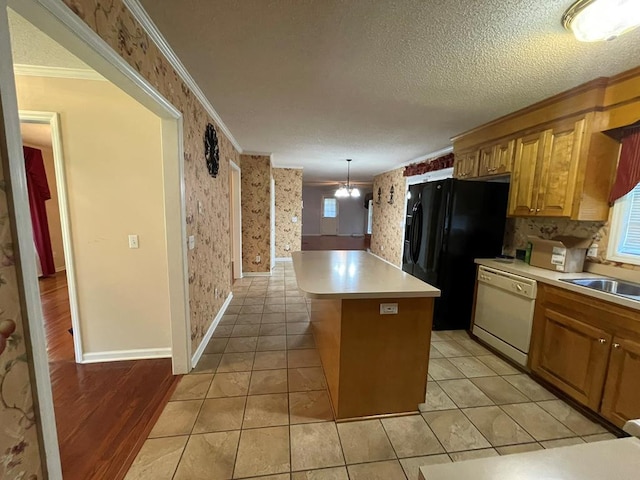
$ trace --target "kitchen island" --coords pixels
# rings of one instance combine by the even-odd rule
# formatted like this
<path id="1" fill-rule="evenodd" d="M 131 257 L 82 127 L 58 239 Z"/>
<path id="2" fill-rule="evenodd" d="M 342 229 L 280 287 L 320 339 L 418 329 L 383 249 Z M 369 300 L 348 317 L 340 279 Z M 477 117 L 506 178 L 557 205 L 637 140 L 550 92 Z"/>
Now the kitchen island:
<path id="1" fill-rule="evenodd" d="M 311 300 L 310 309 L 313 334 L 320 354 L 336 419 L 344 419 L 378 415 L 414 412 L 425 397 L 434 301 L 441 294 L 438 289 L 421 281 L 371 254 L 363 251 L 307 251 L 292 253 L 292 259 L 299 289 Z"/>

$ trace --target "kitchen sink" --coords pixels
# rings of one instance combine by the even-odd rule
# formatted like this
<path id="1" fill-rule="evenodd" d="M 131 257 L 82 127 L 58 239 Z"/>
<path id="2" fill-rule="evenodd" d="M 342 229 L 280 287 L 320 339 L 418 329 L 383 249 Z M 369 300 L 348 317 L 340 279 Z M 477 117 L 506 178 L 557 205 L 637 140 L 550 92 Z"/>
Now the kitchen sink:
<path id="1" fill-rule="evenodd" d="M 640 301 L 640 284 L 637 284 L 620 280 L 613 279 L 593 278 L 581 278 L 579 279 L 563 279 L 563 281 L 600 291 L 625 297 Z"/>

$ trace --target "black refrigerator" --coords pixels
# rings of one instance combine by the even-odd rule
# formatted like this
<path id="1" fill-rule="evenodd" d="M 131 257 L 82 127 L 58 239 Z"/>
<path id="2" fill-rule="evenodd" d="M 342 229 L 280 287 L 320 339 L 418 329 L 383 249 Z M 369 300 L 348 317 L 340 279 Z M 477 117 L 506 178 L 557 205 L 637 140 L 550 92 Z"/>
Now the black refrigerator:
<path id="1" fill-rule="evenodd" d="M 408 194 L 403 261 L 403 270 L 441 290 L 441 297 L 435 301 L 433 330 L 468 329 L 470 325 L 476 269 L 474 258 L 491 258 L 501 254 L 505 227 L 509 183 L 454 180 L 448 179 L 410 186 Z"/>

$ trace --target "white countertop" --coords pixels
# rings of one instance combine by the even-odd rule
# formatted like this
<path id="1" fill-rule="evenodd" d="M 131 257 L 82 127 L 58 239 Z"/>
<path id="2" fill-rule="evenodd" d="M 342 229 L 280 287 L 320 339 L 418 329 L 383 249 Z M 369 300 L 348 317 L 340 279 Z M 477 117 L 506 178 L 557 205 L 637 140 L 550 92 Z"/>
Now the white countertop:
<path id="1" fill-rule="evenodd" d="M 612 479 L 619 480 L 638 480 L 640 473 L 640 441 L 636 438 L 624 438 L 539 451 L 464 461 L 459 463 L 437 465 L 420 467 L 421 478 L 428 480 L 598 480 Z"/>
<path id="2" fill-rule="evenodd" d="M 544 283 L 596 298 L 633 309 L 640 310 L 640 302 L 632 299 L 596 290 L 562 281 L 562 279 L 591 278 L 611 278 L 589 272 L 571 273 L 563 273 L 532 266 L 520 260 L 516 260 L 512 263 L 508 263 L 492 259 L 476 259 L 474 263 L 528 278 Z"/>
<path id="3" fill-rule="evenodd" d="M 394 266 L 365 251 L 306 251 L 291 253 L 298 286 L 309 298 L 327 299 L 332 298 L 396 298 L 419 297 L 440 297 L 440 290 L 406 273 Z"/>

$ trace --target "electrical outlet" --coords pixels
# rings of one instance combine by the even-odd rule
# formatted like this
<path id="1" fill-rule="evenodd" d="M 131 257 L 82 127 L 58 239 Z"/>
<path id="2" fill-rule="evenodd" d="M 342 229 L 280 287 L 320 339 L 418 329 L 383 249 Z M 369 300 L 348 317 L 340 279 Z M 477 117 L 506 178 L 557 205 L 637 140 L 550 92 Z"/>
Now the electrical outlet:
<path id="1" fill-rule="evenodd" d="M 398 304 L 396 303 L 381 303 L 380 306 L 380 314 L 383 315 L 398 314 Z"/>
<path id="2" fill-rule="evenodd" d="M 130 235 L 128 236 L 129 248 L 132 249 L 138 249 L 139 247 L 139 242 L 138 235 Z"/>
<path id="3" fill-rule="evenodd" d="M 219 292 L 218 288 L 215 288 L 214 293 L 214 295 L 216 299 L 219 298 Z"/>
<path id="4" fill-rule="evenodd" d="M 261 256 L 259 255 L 257 255 L 255 259 L 256 264 L 257 263 L 260 263 L 261 261 Z"/>
<path id="5" fill-rule="evenodd" d="M 190 235 L 188 238 L 188 246 L 189 250 L 194 250 L 195 246 L 195 237 L 194 235 Z"/>
<path id="6" fill-rule="evenodd" d="M 287 244 L 285 246 L 285 251 L 289 251 L 290 250 L 290 246 L 291 245 Z"/>
<path id="7" fill-rule="evenodd" d="M 203 205 L 201 201 L 198 201 L 198 213 L 203 215 L 204 211 Z"/>
<path id="8" fill-rule="evenodd" d="M 592 244 L 589 248 L 587 254 L 588 257 L 596 258 L 598 255 L 598 244 Z"/>
<path id="9" fill-rule="evenodd" d="M 382 244 L 380 247 L 381 252 L 382 251 L 384 251 L 384 247 Z"/>

